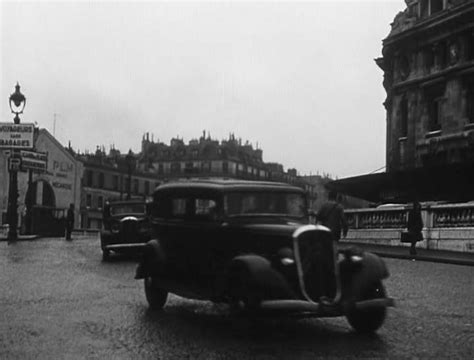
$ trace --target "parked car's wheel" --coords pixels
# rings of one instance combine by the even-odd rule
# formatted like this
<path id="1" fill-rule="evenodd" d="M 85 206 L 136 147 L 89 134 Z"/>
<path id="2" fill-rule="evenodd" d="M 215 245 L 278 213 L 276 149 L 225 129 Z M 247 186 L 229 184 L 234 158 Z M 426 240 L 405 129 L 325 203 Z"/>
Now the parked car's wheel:
<path id="1" fill-rule="evenodd" d="M 351 309 L 346 315 L 348 322 L 357 332 L 366 333 L 375 332 L 383 323 L 386 317 L 387 309 L 384 307 L 371 309 L 361 310 Z M 365 300 L 381 298 L 386 298 L 386 292 L 381 280 L 369 287 L 367 290 L 359 300 Z"/>
<path id="2" fill-rule="evenodd" d="M 153 310 L 159 310 L 163 308 L 167 300 L 168 295 L 168 291 L 163 289 L 158 286 L 156 279 L 149 277 L 145 277 L 144 282 L 145 292 L 146 298 L 150 308 Z"/>
<path id="3" fill-rule="evenodd" d="M 102 252 L 102 261 L 108 261 L 110 258 L 110 250 L 106 249 L 103 249 Z"/>

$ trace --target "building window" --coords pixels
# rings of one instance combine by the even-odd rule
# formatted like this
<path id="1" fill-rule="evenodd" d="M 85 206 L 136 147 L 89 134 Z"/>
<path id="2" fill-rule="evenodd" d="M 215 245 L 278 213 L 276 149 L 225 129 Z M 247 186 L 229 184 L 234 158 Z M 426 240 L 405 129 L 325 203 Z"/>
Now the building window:
<path id="1" fill-rule="evenodd" d="M 164 172 L 164 167 L 162 163 L 161 162 L 158 166 L 158 174 L 163 174 Z"/>
<path id="2" fill-rule="evenodd" d="M 104 188 L 104 175 L 103 173 L 99 173 L 98 180 L 98 187 L 102 189 Z"/>
<path id="3" fill-rule="evenodd" d="M 223 162 L 222 167 L 222 169 L 223 173 L 227 174 L 229 170 L 229 167 L 227 162 Z"/>
<path id="4" fill-rule="evenodd" d="M 187 162 L 185 165 L 184 173 L 189 174 L 198 173 L 198 168 L 194 166 L 194 163 L 192 162 Z"/>
<path id="5" fill-rule="evenodd" d="M 119 180 L 118 175 L 114 175 L 113 178 L 113 182 L 112 187 L 113 185 L 113 190 L 118 190 L 119 188 Z"/>
<path id="6" fill-rule="evenodd" d="M 400 137 L 407 137 L 408 135 L 408 102 L 406 98 L 403 98 L 400 104 Z"/>
<path id="7" fill-rule="evenodd" d="M 474 78 L 472 78 L 467 84 L 466 98 L 467 112 L 467 117 L 470 124 L 474 124 Z"/>
<path id="8" fill-rule="evenodd" d="M 145 195 L 148 195 L 150 192 L 150 185 L 149 181 L 145 181 L 144 183 L 144 187 Z"/>
<path id="9" fill-rule="evenodd" d="M 473 32 L 469 34 L 468 33 L 466 44 L 466 54 L 467 60 L 474 60 L 474 32 Z"/>
<path id="10" fill-rule="evenodd" d="M 103 196 L 98 196 L 98 208 L 101 209 L 103 208 Z"/>
<path id="11" fill-rule="evenodd" d="M 203 173 L 210 173 L 211 169 L 211 162 L 202 162 L 201 165 L 201 169 Z"/>
<path id="12" fill-rule="evenodd" d="M 171 163 L 171 172 L 172 174 L 176 174 L 180 172 L 181 166 L 181 164 L 177 162 L 173 163 Z"/>
<path id="13" fill-rule="evenodd" d="M 434 55 L 433 48 L 431 47 L 427 47 L 423 49 L 423 61 L 425 70 L 429 71 L 434 65 Z"/>
<path id="14" fill-rule="evenodd" d="M 404 80 L 407 78 L 410 72 L 410 64 L 409 59 L 407 55 L 404 55 L 399 58 L 399 74 L 401 79 Z"/>
<path id="15" fill-rule="evenodd" d="M 430 14 L 434 14 L 443 10 L 444 8 L 444 0 L 431 0 L 430 3 Z"/>
<path id="16" fill-rule="evenodd" d="M 444 2 L 446 0 L 422 0 L 420 4 L 420 16 L 422 17 L 426 17 L 439 12 L 443 10 L 445 5 Z"/>
<path id="17" fill-rule="evenodd" d="M 93 185 L 93 172 L 90 170 L 88 170 L 86 176 L 86 186 L 92 187 Z"/>
<path id="18" fill-rule="evenodd" d="M 86 207 L 89 207 L 89 209 L 92 205 L 92 196 L 91 194 L 87 194 L 86 197 Z"/>
<path id="19" fill-rule="evenodd" d="M 428 127 L 430 132 L 435 131 L 441 130 L 442 111 L 442 107 L 444 98 L 444 86 L 438 86 L 428 89 L 427 94 L 427 106 L 429 122 L 429 126 Z"/>
<path id="20" fill-rule="evenodd" d="M 138 194 L 139 192 L 139 181 L 138 179 L 134 179 L 133 182 L 133 190 L 134 194 Z"/>
<path id="21" fill-rule="evenodd" d="M 442 68 L 446 67 L 447 63 L 447 57 L 448 53 L 447 46 L 445 42 L 441 42 L 436 44 L 434 48 L 435 58 L 435 64 L 438 68 Z"/>

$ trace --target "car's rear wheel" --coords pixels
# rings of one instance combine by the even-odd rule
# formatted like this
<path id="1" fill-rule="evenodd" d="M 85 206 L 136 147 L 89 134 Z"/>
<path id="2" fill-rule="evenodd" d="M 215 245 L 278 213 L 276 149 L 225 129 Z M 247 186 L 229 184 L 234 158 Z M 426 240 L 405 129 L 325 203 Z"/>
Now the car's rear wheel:
<path id="1" fill-rule="evenodd" d="M 357 332 L 366 333 L 374 332 L 381 327 L 386 317 L 387 307 L 380 307 L 378 308 L 366 309 L 362 310 L 352 309 L 346 314 L 347 319 L 349 323 Z M 386 291 L 381 281 L 379 281 L 368 288 L 358 301 L 382 298 L 386 298 Z"/>
<path id="2" fill-rule="evenodd" d="M 159 287 L 156 278 L 146 277 L 144 281 L 145 292 L 146 298 L 150 308 L 153 310 L 159 310 L 163 308 L 167 300 L 168 295 L 168 291 L 165 290 Z"/>

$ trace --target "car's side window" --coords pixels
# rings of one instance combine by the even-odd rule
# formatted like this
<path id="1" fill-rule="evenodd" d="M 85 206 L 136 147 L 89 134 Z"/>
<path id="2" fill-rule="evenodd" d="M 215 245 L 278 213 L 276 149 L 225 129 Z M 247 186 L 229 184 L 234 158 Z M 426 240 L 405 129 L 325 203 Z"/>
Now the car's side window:
<path id="1" fill-rule="evenodd" d="M 174 217 L 184 217 L 186 214 L 186 207 L 187 199 L 185 198 L 174 198 L 173 200 L 172 198 L 171 211 L 171 216 Z"/>
<path id="2" fill-rule="evenodd" d="M 218 215 L 217 208 L 217 203 L 215 200 L 207 198 L 196 198 L 195 200 L 194 198 L 195 212 L 194 214 L 196 219 L 205 219 L 214 220 L 216 219 Z"/>

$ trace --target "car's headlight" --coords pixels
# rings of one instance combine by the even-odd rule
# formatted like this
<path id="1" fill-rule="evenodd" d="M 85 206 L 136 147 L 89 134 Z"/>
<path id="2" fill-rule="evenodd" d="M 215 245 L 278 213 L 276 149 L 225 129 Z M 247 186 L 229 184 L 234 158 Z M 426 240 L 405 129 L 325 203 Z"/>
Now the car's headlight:
<path id="1" fill-rule="evenodd" d="M 111 231 L 114 233 L 118 233 L 120 230 L 120 224 L 116 223 L 113 223 L 111 226 Z"/>
<path id="2" fill-rule="evenodd" d="M 285 258 L 281 258 L 280 260 L 282 264 L 288 266 L 286 265 L 291 265 L 295 262 L 293 258 L 283 257 Z"/>
<path id="3" fill-rule="evenodd" d="M 281 263 L 281 264 L 286 266 L 291 265 L 295 263 L 293 252 L 290 248 L 286 247 L 282 248 L 278 251 L 278 256 Z"/>
<path id="4" fill-rule="evenodd" d="M 145 232 L 149 231 L 149 227 L 150 228 L 148 223 L 144 222 L 143 222 L 139 224 L 139 231 L 141 232 Z"/>

